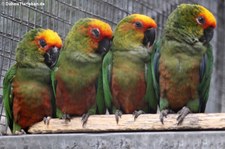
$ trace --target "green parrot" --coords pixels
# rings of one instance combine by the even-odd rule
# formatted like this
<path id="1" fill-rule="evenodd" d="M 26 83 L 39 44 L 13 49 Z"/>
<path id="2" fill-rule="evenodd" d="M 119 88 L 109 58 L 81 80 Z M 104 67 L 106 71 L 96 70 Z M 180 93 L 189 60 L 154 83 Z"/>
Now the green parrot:
<path id="1" fill-rule="evenodd" d="M 56 63 L 62 43 L 61 39 L 56 32 L 49 29 L 32 29 L 24 35 L 23 39 L 19 43 L 16 49 L 16 63 L 9 69 L 4 78 L 3 85 L 3 99 L 8 125 L 11 130 L 13 134 L 18 134 L 25 133 L 30 126 L 37 122 L 41 121 L 45 117 L 54 115 L 54 108 L 52 107 L 54 102 L 53 97 L 54 99 L 53 91 L 51 85 L 51 77 L 50 72 Z"/>
<path id="2" fill-rule="evenodd" d="M 155 29 L 157 26 L 153 19 L 147 16 L 139 14 L 133 14 L 126 17 L 120 21 L 116 27 L 114 32 L 112 45 L 111 49 L 104 58 L 103 63 L 102 71 L 103 75 L 103 84 L 105 103 L 110 113 L 115 113 L 116 122 L 118 123 L 119 119 L 122 115 L 122 113 L 128 114 L 133 113 L 134 117 L 134 121 L 140 114 L 147 113 L 156 113 L 157 107 L 158 102 L 154 91 L 153 84 L 151 69 L 150 56 L 151 51 L 155 38 Z"/>
<path id="3" fill-rule="evenodd" d="M 103 92 L 102 85 L 101 69 L 102 61 L 104 55 L 109 49 L 111 42 L 112 34 L 112 30 L 109 24 L 106 23 L 97 19 L 85 18 L 77 21 L 68 34 L 65 40 L 65 43 L 55 70 L 52 74 L 52 77 L 56 100 L 57 112 L 57 118 L 63 118 L 67 123 L 70 119 L 70 116 L 82 116 L 82 123 L 84 127 L 88 119 L 89 115 L 97 114 L 105 114 L 105 109 Z"/>
<path id="4" fill-rule="evenodd" d="M 211 12 L 202 6 L 197 4 L 181 4 L 171 13 L 165 25 L 165 29 L 160 41 L 157 42 L 154 49 L 155 53 L 152 59 L 152 70 L 155 90 L 157 95 L 160 99 L 159 105 L 161 113 L 160 114 L 160 120 L 163 125 L 163 118 L 167 116 L 170 113 L 178 112 L 177 124 L 181 124 L 187 114 L 191 112 L 195 113 L 204 112 L 208 98 L 213 62 L 212 48 L 209 42 L 213 36 L 213 30 L 216 26 L 216 22 L 215 18 Z"/>

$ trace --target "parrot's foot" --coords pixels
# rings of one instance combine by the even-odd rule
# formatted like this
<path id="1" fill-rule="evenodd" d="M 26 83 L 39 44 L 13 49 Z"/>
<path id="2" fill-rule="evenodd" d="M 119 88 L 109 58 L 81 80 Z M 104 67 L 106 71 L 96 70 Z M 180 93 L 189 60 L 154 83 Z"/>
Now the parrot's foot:
<path id="1" fill-rule="evenodd" d="M 190 109 L 189 108 L 184 106 L 180 111 L 178 111 L 179 116 L 177 118 L 177 123 L 178 121 L 177 125 L 180 125 L 183 121 L 186 116 L 190 113 L 191 113 Z"/>
<path id="2" fill-rule="evenodd" d="M 44 124 L 46 124 L 48 126 L 50 122 L 51 118 L 50 116 L 46 116 L 48 117 L 44 117 L 43 120 Z"/>
<path id="3" fill-rule="evenodd" d="M 15 133 L 13 134 L 18 135 L 25 135 L 27 133 L 22 129 L 19 131 L 15 131 Z"/>
<path id="4" fill-rule="evenodd" d="M 142 114 L 145 114 L 145 112 L 141 110 L 136 111 L 138 110 L 134 111 L 133 113 L 134 119 L 134 122 L 138 117 L 139 116 Z"/>
<path id="5" fill-rule="evenodd" d="M 167 118 L 167 115 L 171 113 L 175 113 L 171 110 L 169 109 L 165 109 L 161 111 L 160 114 L 160 120 L 163 125 L 164 123 L 164 117 Z"/>
<path id="6" fill-rule="evenodd" d="M 66 125 L 69 121 L 70 123 L 71 118 L 69 114 L 64 113 L 62 117 L 63 120 L 64 118 Z"/>
<path id="7" fill-rule="evenodd" d="M 120 117 L 121 119 L 122 113 L 120 110 L 116 110 L 115 114 L 115 118 L 118 125 L 119 119 Z"/>
<path id="8" fill-rule="evenodd" d="M 90 115 L 89 113 L 85 113 L 87 114 L 83 114 L 81 119 L 82 123 L 82 127 L 84 127 L 87 122 Z"/>

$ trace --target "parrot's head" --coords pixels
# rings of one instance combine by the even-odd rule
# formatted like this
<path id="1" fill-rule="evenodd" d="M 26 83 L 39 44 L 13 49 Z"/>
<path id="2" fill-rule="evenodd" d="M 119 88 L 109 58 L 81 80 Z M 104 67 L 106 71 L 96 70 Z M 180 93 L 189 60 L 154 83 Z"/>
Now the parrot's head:
<path id="1" fill-rule="evenodd" d="M 157 25 L 153 19 L 145 15 L 137 14 L 133 14 L 124 18 L 120 21 L 116 27 L 114 34 L 113 43 L 113 49 L 124 50 L 131 50 L 141 46 L 147 47 L 149 49 L 154 42 L 155 38 L 155 30 L 157 26 Z"/>
<path id="2" fill-rule="evenodd" d="M 49 68 L 53 68 L 55 65 L 58 59 L 59 53 L 62 46 L 62 41 L 58 34 L 52 30 L 48 29 L 44 29 L 36 28 L 38 29 L 33 29 L 28 32 L 25 34 L 23 39 L 19 44 L 17 48 L 17 52 L 16 57 L 17 62 L 22 62 L 26 63 L 26 61 L 34 62 L 38 62 L 45 63 Z"/>
<path id="3" fill-rule="evenodd" d="M 65 42 L 64 47 L 65 51 L 70 50 L 79 52 L 90 55 L 94 55 L 103 56 L 110 49 L 112 36 L 112 30 L 109 24 L 106 23 L 100 20 L 91 18 L 85 18 L 77 21 L 68 34 L 65 40 Z"/>
<path id="4" fill-rule="evenodd" d="M 48 67 L 49 66 L 50 68 L 54 67 L 58 59 L 60 50 L 62 46 L 62 41 L 58 34 L 55 32 L 49 29 L 45 30 L 44 30 L 36 34 L 34 41 L 37 47 L 38 47 L 38 51 L 40 51 L 40 52 L 44 57 L 45 58 L 44 61 Z"/>
<path id="5" fill-rule="evenodd" d="M 184 39 L 188 37 L 192 39 L 194 41 L 196 41 L 196 39 L 204 44 L 210 42 L 213 36 L 213 31 L 216 26 L 216 20 L 213 14 L 203 6 L 196 4 L 182 4 L 178 6 L 178 8 L 173 11 L 169 17 L 165 27 L 165 31 L 170 33 L 175 32 L 180 34 L 182 36 L 177 36 L 177 38 L 182 38 Z"/>

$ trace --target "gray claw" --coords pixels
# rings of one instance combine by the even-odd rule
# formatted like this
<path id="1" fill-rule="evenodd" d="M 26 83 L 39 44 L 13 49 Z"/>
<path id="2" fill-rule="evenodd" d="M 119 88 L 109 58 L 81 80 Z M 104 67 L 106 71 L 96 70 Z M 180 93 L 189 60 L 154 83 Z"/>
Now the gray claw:
<path id="1" fill-rule="evenodd" d="M 164 123 L 164 117 L 167 118 L 167 116 L 170 112 L 170 110 L 168 109 L 164 109 L 166 110 L 162 110 L 160 113 L 160 120 L 163 125 Z"/>
<path id="2" fill-rule="evenodd" d="M 48 116 L 43 118 L 44 124 L 46 124 L 48 126 L 50 122 L 51 118 L 52 117 Z"/>
<path id="3" fill-rule="evenodd" d="M 138 117 L 139 116 L 142 114 L 145 114 L 145 112 L 141 110 L 136 111 L 138 110 L 134 111 L 133 113 L 134 119 L 134 122 Z"/>
<path id="4" fill-rule="evenodd" d="M 90 115 L 89 113 L 85 113 L 87 114 L 83 114 L 82 117 L 81 122 L 82 120 L 82 126 L 83 128 L 86 124 Z"/>
<path id="5" fill-rule="evenodd" d="M 177 118 L 178 123 L 176 124 L 179 125 L 183 122 L 183 121 L 186 116 L 190 113 L 191 113 L 190 109 L 189 108 L 184 106 L 179 112 L 178 110 L 178 114 L 179 114 Z"/>
<path id="6" fill-rule="evenodd" d="M 115 115 L 116 121 L 118 125 L 119 119 L 120 117 L 121 119 L 122 113 L 120 110 L 116 110 Z"/>
<path id="7" fill-rule="evenodd" d="M 16 131 L 15 134 L 16 135 L 25 135 L 26 133 L 22 128 L 20 131 Z"/>
<path id="8" fill-rule="evenodd" d="M 63 113 L 62 119 L 64 119 L 66 124 L 69 122 L 70 122 L 71 118 L 70 119 L 70 115 L 65 113 L 64 115 Z"/>

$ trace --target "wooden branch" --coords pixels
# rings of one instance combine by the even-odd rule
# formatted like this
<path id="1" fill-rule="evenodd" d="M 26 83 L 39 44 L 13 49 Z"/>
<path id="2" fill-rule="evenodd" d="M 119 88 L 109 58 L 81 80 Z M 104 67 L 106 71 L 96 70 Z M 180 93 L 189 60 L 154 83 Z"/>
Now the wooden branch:
<path id="1" fill-rule="evenodd" d="M 66 124 L 64 120 L 58 119 L 51 119 L 48 126 L 43 123 L 45 122 L 40 122 L 32 126 L 28 131 L 30 133 L 54 133 L 77 132 L 110 132 L 133 131 L 155 131 L 178 130 L 218 130 L 225 129 L 225 113 L 213 113 L 209 114 L 189 114 L 185 119 L 181 125 L 177 125 L 176 117 L 179 115 L 175 114 L 169 114 L 164 120 L 164 125 L 160 122 L 159 118 L 159 114 L 145 114 L 141 115 L 134 121 L 133 115 L 129 114 L 125 114 L 119 119 L 119 123 L 117 126 L 114 115 L 94 115 L 90 116 L 87 123 L 84 128 L 82 127 L 81 118 L 79 117 L 74 118 Z"/>

